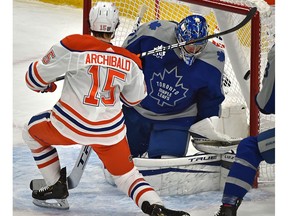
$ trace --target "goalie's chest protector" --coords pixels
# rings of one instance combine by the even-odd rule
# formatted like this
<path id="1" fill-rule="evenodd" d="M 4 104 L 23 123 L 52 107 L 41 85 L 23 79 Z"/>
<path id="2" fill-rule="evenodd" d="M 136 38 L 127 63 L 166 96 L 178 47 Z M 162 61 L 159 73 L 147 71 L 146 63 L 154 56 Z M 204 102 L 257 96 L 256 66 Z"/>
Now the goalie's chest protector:
<path id="1" fill-rule="evenodd" d="M 148 56 L 143 66 L 144 68 L 145 79 L 147 86 L 148 95 L 141 103 L 142 106 L 149 106 L 154 111 L 158 113 L 173 112 L 186 108 L 197 102 L 199 92 L 205 91 L 209 94 L 213 95 L 213 91 L 216 95 L 221 92 L 220 88 L 221 73 L 213 66 L 201 60 L 196 59 L 192 66 L 186 65 L 182 59 L 175 59 L 178 58 L 172 51 L 167 57 L 150 65 L 149 62 L 153 61 L 153 56 Z M 174 55 L 174 61 L 170 57 Z M 174 110 L 176 106 L 177 110 Z"/>
<path id="2" fill-rule="evenodd" d="M 142 107 L 157 113 L 171 113 L 180 112 L 184 110 L 188 107 L 197 102 L 197 96 L 200 90 L 206 89 L 207 94 L 221 94 L 221 78 L 224 65 L 224 54 L 221 50 L 217 50 L 212 43 L 209 43 L 203 55 L 190 66 L 186 65 L 180 55 L 180 49 L 175 49 L 156 53 L 142 58 L 143 69 L 147 86 L 148 95 L 141 103 Z M 142 25 L 135 35 L 131 35 L 123 44 L 131 51 L 135 53 L 140 53 L 151 50 L 177 43 L 175 35 L 175 31 L 176 23 L 165 21 L 154 21 Z"/>

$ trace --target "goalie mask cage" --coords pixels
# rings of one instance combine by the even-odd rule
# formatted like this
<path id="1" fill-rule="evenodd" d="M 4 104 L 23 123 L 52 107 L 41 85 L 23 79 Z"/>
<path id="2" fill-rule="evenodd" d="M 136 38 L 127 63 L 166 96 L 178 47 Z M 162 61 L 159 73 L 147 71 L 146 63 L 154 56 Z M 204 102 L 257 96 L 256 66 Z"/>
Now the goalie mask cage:
<path id="1" fill-rule="evenodd" d="M 205 17 L 209 26 L 209 35 L 224 31 L 233 27 L 240 23 L 252 7 L 257 7 L 257 12 L 247 24 L 238 30 L 232 33 L 210 40 L 215 44 L 223 49 L 226 55 L 223 79 L 223 88 L 225 95 L 225 100 L 222 105 L 223 108 L 228 107 L 238 107 L 245 110 L 246 122 L 242 125 L 238 125 L 238 127 L 247 128 L 247 132 L 243 137 L 250 135 L 256 135 L 260 132 L 269 128 L 274 127 L 275 123 L 274 116 L 267 116 L 260 114 L 255 103 L 255 95 L 259 92 L 267 61 L 267 56 L 270 49 L 274 43 L 274 35 L 275 29 L 273 12 L 270 6 L 263 0 L 183 0 L 179 1 L 173 0 L 107 0 L 115 3 L 120 12 L 120 25 L 112 42 L 115 45 L 121 46 L 126 37 L 131 33 L 136 21 L 140 6 L 145 4 L 147 9 L 140 23 L 148 22 L 155 19 L 180 21 L 185 17 L 192 14 L 201 14 Z M 275 178 L 274 165 L 269 165 L 262 161 L 260 168 L 260 174 L 256 183 L 274 183 Z M 88 21 L 90 8 L 98 1 L 94 0 L 84 0 L 83 9 L 83 34 L 90 34 Z M 234 125 L 243 123 L 235 122 Z"/>

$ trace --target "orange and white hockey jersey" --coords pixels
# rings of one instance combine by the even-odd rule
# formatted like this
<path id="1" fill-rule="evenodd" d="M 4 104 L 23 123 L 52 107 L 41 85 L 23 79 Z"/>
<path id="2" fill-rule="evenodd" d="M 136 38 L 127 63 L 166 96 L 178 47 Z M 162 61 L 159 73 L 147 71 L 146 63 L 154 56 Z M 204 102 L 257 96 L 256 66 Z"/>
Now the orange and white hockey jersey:
<path id="1" fill-rule="evenodd" d="M 147 95 L 142 68 L 141 61 L 136 55 L 121 47 L 117 47 L 105 42 L 101 41 L 90 35 L 70 35 L 65 38 L 53 46 L 49 51 L 41 60 L 31 63 L 25 77 L 27 86 L 34 91 L 42 91 L 52 82 L 58 77 L 65 74 L 65 79 L 62 91 L 61 97 L 52 109 L 50 118 L 53 125 L 61 134 L 80 144 L 96 144 L 111 145 L 121 141 L 126 134 L 123 114 L 121 110 L 122 106 L 122 102 L 130 106 L 136 105 Z"/>

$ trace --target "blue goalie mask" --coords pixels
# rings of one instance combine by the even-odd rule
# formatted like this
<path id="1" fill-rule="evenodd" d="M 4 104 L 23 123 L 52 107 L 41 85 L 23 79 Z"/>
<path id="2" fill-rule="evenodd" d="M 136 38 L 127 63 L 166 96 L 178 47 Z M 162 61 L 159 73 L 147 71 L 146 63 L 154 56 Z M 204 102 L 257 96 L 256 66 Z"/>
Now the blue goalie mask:
<path id="1" fill-rule="evenodd" d="M 207 25 L 206 20 L 203 16 L 199 15 L 192 15 L 185 18 L 177 25 L 176 30 L 176 35 L 178 43 L 183 42 L 183 41 L 190 42 L 196 39 L 201 38 L 202 38 L 208 35 L 208 29 Z M 181 47 L 180 46 L 181 54 L 181 55 L 184 61 L 187 65 L 191 66 L 197 56 L 198 55 L 203 51 L 207 44 L 208 40 L 207 40 L 199 42 L 195 43 L 194 43 Z"/>

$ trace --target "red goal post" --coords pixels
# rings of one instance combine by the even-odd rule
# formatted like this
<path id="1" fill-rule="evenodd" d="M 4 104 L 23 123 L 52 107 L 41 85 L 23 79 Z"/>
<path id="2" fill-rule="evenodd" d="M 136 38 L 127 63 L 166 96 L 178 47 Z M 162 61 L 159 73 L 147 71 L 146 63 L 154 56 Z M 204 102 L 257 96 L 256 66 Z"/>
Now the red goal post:
<path id="1" fill-rule="evenodd" d="M 259 119 L 258 115 L 259 111 L 258 110 L 254 99 L 256 95 L 259 91 L 260 75 L 260 61 L 259 59 L 261 50 L 260 49 L 260 18 L 258 10 L 251 21 L 251 47 L 254 47 L 251 50 L 251 56 L 254 56 L 255 58 L 251 58 L 250 69 L 250 135 L 257 135 L 259 131 Z M 182 0 L 182 1 L 191 3 L 195 3 L 199 5 L 203 5 L 203 6 L 221 10 L 230 10 L 228 11 L 239 14 L 248 15 L 247 14 L 251 8 L 247 6 L 243 6 L 234 4 L 227 2 L 225 4 L 221 1 L 209 0 Z"/>
<path id="2" fill-rule="evenodd" d="M 233 129 L 236 134 L 227 134 L 231 136 L 238 136 L 237 130 L 243 130 L 241 137 L 245 137 L 249 135 L 256 135 L 261 131 L 273 127 L 274 123 L 274 116 L 268 117 L 260 114 L 255 103 L 255 96 L 259 91 L 267 60 L 267 53 L 274 43 L 274 23 L 271 14 L 270 6 L 263 0 L 158 0 L 148 0 L 144 1 L 140 0 L 107 0 L 115 3 L 120 12 L 120 24 L 113 42 L 116 45 L 121 46 L 124 40 L 132 31 L 140 5 L 145 3 L 148 8 L 141 22 L 147 22 L 157 19 L 161 19 L 179 21 L 190 14 L 197 13 L 204 15 L 209 25 L 209 34 L 224 31 L 233 27 L 242 21 L 252 7 L 257 7 L 257 12 L 248 24 L 235 32 L 213 40 L 217 44 L 222 46 L 226 53 L 225 74 L 226 80 L 224 84 L 225 100 L 222 106 L 224 111 L 233 112 L 235 105 L 239 105 L 240 109 L 245 110 L 246 119 L 243 123 L 236 122 L 228 127 Z M 89 26 L 88 22 L 91 5 L 95 4 L 98 0 L 83 0 L 83 34 L 90 34 Z M 247 131 L 242 129 L 247 127 Z"/>

